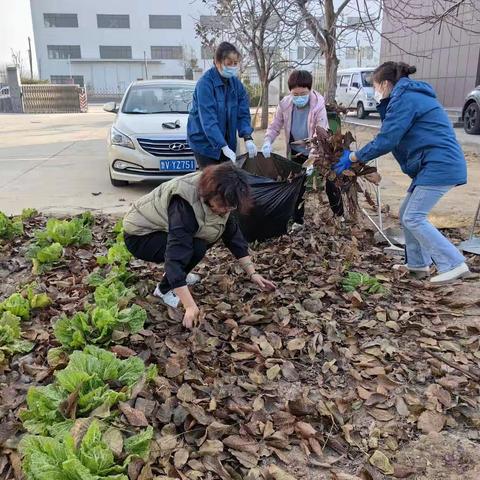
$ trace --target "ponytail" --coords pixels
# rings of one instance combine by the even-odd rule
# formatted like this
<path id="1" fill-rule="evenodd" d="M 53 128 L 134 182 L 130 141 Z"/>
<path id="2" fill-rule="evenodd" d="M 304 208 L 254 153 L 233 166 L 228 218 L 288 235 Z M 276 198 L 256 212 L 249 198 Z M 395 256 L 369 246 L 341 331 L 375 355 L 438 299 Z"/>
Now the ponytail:
<path id="1" fill-rule="evenodd" d="M 401 62 L 396 62 L 390 61 L 382 64 L 374 71 L 373 76 L 373 80 L 378 83 L 381 83 L 385 81 L 390 81 L 394 86 L 401 78 L 408 77 L 412 74 L 414 74 L 417 70 L 415 66 L 411 66 L 405 63 Z"/>

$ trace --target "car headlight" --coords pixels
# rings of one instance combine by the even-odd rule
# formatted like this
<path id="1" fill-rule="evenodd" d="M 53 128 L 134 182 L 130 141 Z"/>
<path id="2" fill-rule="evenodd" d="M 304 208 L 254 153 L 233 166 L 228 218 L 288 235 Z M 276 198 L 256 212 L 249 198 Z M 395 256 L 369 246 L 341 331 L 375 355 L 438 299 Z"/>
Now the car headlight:
<path id="1" fill-rule="evenodd" d="M 374 98 L 374 94 L 372 93 L 368 93 L 367 92 L 366 97 L 369 100 L 373 100 Z"/>
<path id="2" fill-rule="evenodd" d="M 135 147 L 132 140 L 126 135 L 117 130 L 114 126 L 113 128 L 112 126 L 110 136 L 111 140 L 111 144 L 114 145 L 120 146 L 132 149 L 135 149 Z"/>

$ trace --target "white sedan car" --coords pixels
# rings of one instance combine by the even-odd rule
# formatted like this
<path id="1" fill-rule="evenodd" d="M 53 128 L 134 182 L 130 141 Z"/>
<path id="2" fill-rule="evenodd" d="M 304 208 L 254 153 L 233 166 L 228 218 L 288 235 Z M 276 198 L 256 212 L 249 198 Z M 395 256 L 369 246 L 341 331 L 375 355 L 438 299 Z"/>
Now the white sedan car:
<path id="1" fill-rule="evenodd" d="M 194 81 L 170 80 L 134 81 L 128 88 L 120 104 L 113 102 L 105 104 L 104 110 L 117 114 L 108 137 L 109 170 L 112 186 L 125 186 L 130 182 L 155 181 L 161 182 L 197 170 L 194 155 L 187 142 L 187 127 L 188 113 L 191 107 L 195 85 Z"/>

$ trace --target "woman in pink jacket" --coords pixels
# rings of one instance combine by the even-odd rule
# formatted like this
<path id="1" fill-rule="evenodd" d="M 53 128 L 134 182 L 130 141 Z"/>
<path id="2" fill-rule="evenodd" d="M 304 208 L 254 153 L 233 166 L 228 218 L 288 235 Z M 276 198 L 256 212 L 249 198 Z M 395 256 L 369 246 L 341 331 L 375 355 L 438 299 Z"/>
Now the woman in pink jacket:
<path id="1" fill-rule="evenodd" d="M 282 99 L 278 107 L 273 121 L 267 130 L 262 150 L 263 155 L 267 158 L 271 155 L 272 145 L 283 127 L 285 134 L 287 153 L 292 160 L 303 165 L 310 152 L 304 147 L 292 144 L 292 142 L 311 137 L 315 134 L 316 126 L 328 129 L 328 121 L 324 98 L 319 93 L 312 89 L 313 79 L 309 71 L 302 70 L 295 70 L 289 75 L 288 84 L 290 94 Z M 326 191 L 332 211 L 338 216 L 343 216 L 344 210 L 340 191 L 333 181 L 326 180 Z M 301 190 L 293 219 L 297 228 L 304 223 L 304 201 L 305 185 Z"/>

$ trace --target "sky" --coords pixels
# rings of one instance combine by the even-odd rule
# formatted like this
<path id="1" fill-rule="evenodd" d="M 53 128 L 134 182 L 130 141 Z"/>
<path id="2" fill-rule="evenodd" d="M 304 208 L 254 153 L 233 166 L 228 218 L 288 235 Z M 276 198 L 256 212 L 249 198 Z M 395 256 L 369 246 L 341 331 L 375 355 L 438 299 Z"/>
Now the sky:
<path id="1" fill-rule="evenodd" d="M 28 52 L 28 36 L 31 36 L 32 46 L 32 50 L 34 50 L 34 42 L 29 0 L 0 0 L 0 12 L 3 12 L 0 16 L 0 68 L 7 64 L 11 64 L 11 49 L 21 52 L 26 73 L 29 73 Z M 35 59 L 34 57 L 34 71 L 36 70 Z"/>

